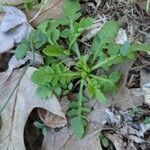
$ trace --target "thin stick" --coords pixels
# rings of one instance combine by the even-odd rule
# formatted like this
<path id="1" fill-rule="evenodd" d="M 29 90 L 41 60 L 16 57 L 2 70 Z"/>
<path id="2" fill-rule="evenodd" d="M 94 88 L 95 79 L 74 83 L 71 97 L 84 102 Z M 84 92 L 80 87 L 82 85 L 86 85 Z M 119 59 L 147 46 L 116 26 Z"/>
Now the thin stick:
<path id="1" fill-rule="evenodd" d="M 42 11 L 44 7 L 44 6 L 48 1 L 49 0 L 45 0 L 39 11 L 37 13 L 33 18 L 29 20 L 29 23 L 33 22 L 40 14 Z"/>
<path id="2" fill-rule="evenodd" d="M 144 33 L 142 32 L 148 31 L 146 30 L 150 29 L 150 26 L 148 26 L 148 27 L 141 31 L 141 33 L 139 33 L 136 37 L 135 36 L 133 40 L 132 38 L 132 41 L 130 42 L 132 42 L 136 39 L 142 34 Z"/>
<path id="3" fill-rule="evenodd" d="M 42 6 L 36 15 L 35 14 L 34 18 L 30 19 L 29 22 L 30 23 L 34 21 L 37 17 L 45 13 L 54 7 L 62 1 L 63 0 L 60 0 L 55 3 L 53 4 L 55 5 L 53 5 L 47 9 L 43 11 L 42 11 L 44 7 L 44 6 L 47 2 L 49 0 L 46 0 L 45 3 L 44 2 Z"/>

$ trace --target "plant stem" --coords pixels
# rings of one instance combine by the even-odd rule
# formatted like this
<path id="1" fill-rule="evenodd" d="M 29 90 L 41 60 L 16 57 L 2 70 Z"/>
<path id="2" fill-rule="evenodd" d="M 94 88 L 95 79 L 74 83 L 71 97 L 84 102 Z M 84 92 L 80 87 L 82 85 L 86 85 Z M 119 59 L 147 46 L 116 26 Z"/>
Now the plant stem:
<path id="1" fill-rule="evenodd" d="M 79 114 L 81 117 L 82 110 L 81 112 L 82 104 L 83 92 L 84 80 L 82 78 L 79 91 L 79 97 L 78 101 L 79 107 Z"/>

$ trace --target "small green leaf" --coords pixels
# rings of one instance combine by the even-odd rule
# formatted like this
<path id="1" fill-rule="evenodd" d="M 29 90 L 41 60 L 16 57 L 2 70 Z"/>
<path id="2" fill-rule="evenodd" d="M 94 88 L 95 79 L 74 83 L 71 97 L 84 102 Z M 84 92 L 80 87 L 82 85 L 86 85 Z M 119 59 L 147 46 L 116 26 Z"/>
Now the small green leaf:
<path id="1" fill-rule="evenodd" d="M 60 34 L 60 36 L 64 38 L 68 38 L 71 33 L 70 29 L 68 28 L 64 29 Z"/>
<path id="2" fill-rule="evenodd" d="M 120 50 L 120 54 L 123 56 L 127 56 L 128 52 L 129 54 L 130 47 L 130 43 L 128 41 L 124 43 Z"/>
<path id="3" fill-rule="evenodd" d="M 109 142 L 107 138 L 103 137 L 101 140 L 103 146 L 106 148 L 109 146 Z"/>
<path id="4" fill-rule="evenodd" d="M 76 117 L 72 119 L 71 118 L 70 124 L 71 122 L 71 126 L 73 130 L 76 137 L 80 139 L 82 138 L 84 134 L 85 122 L 82 118 L 83 117 L 78 116 Z"/>
<path id="5" fill-rule="evenodd" d="M 143 44 L 133 44 L 130 46 L 130 50 L 134 52 L 134 51 L 138 51 L 149 52 L 150 50 L 150 45 L 149 44 L 145 44 L 141 43 Z"/>
<path id="6" fill-rule="evenodd" d="M 37 49 L 41 48 L 43 46 L 47 43 L 47 39 L 46 35 L 41 32 L 37 30 L 35 31 L 31 34 L 31 39 L 34 47 Z"/>
<path id="7" fill-rule="evenodd" d="M 37 88 L 36 91 L 36 95 L 40 98 L 44 99 L 52 96 L 52 91 L 49 87 L 45 86 L 41 86 Z"/>
<path id="8" fill-rule="evenodd" d="M 83 108 L 81 109 L 82 113 L 90 113 L 91 111 L 91 110 L 87 108 Z"/>
<path id="9" fill-rule="evenodd" d="M 56 86 L 54 89 L 54 93 L 58 96 L 60 96 L 62 91 L 61 88 L 62 87 Z"/>
<path id="10" fill-rule="evenodd" d="M 101 67 L 105 70 L 108 71 L 109 68 L 114 64 L 122 63 L 125 59 L 120 55 L 118 54 L 119 55 L 115 55 L 111 57 L 109 57 L 102 61 L 99 61 L 96 65 L 92 67 L 92 71 L 93 70 L 97 69 Z"/>
<path id="11" fill-rule="evenodd" d="M 47 46 L 44 50 L 43 48 L 43 53 L 48 56 L 54 56 L 52 57 L 56 56 L 55 57 L 65 56 L 69 55 L 69 51 L 68 50 L 64 50 L 64 49 L 56 45 L 49 45 L 51 46 Z"/>
<path id="12" fill-rule="evenodd" d="M 71 83 L 69 83 L 68 88 L 70 90 L 72 90 L 73 86 L 73 84 Z"/>
<path id="13" fill-rule="evenodd" d="M 107 99 L 102 92 L 98 89 L 96 91 L 96 96 L 95 96 L 97 100 L 101 103 L 106 103 L 107 101 Z"/>
<path id="14" fill-rule="evenodd" d="M 146 117 L 144 121 L 144 124 L 150 124 L 150 117 Z"/>
<path id="15" fill-rule="evenodd" d="M 39 129 L 42 129 L 44 126 L 44 124 L 37 121 L 35 121 L 34 124 L 35 127 Z"/>
<path id="16" fill-rule="evenodd" d="M 85 18 L 82 18 L 79 23 L 77 29 L 78 27 L 78 32 L 82 32 L 83 31 L 89 27 L 93 24 L 93 19 L 89 17 Z"/>
<path id="17" fill-rule="evenodd" d="M 26 54 L 29 49 L 27 45 L 23 43 L 22 43 L 18 45 L 15 51 L 15 55 L 17 59 L 18 60 L 23 59 L 21 58 L 25 57 Z"/>
<path id="18" fill-rule="evenodd" d="M 42 130 L 43 135 L 46 136 L 48 132 L 48 128 L 47 127 L 43 127 Z"/>
<path id="19" fill-rule="evenodd" d="M 74 109 L 72 108 L 78 108 L 78 103 L 73 101 L 73 103 L 72 101 L 69 105 L 69 109 L 70 108 Z"/>
<path id="20" fill-rule="evenodd" d="M 113 83 L 117 83 L 119 80 L 121 76 L 119 72 L 117 71 L 113 72 L 109 77 L 109 78 Z"/>
<path id="21" fill-rule="evenodd" d="M 36 84 L 40 86 L 45 84 L 45 83 L 49 81 L 49 76 L 50 78 L 48 71 L 44 68 L 40 67 L 42 68 L 39 68 L 39 70 L 34 71 L 31 77 L 31 81 Z"/>
<path id="22" fill-rule="evenodd" d="M 91 49 L 94 55 L 93 58 L 93 63 L 102 51 L 103 47 L 105 47 L 106 43 L 110 43 L 114 41 L 114 39 L 118 32 L 119 28 L 118 23 L 115 21 L 110 21 L 106 22 L 102 28 L 97 34 L 94 39 L 92 43 L 92 45 Z"/>
<path id="23" fill-rule="evenodd" d="M 71 109 L 71 110 L 67 112 L 67 115 L 70 117 L 74 117 L 78 115 L 77 111 L 75 109 Z"/>
<path id="24" fill-rule="evenodd" d="M 81 16 L 81 13 L 79 12 L 81 8 L 80 3 L 79 5 L 79 0 L 65 0 L 64 7 L 63 11 L 64 9 L 64 15 L 69 19 L 70 23 L 72 23 L 76 20 Z"/>

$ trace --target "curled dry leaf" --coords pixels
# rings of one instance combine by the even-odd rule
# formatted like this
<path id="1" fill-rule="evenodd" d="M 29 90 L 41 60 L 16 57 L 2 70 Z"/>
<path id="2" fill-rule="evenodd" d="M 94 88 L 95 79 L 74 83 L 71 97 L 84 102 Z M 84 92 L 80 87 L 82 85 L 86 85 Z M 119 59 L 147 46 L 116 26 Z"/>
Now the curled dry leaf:
<path id="1" fill-rule="evenodd" d="M 126 150 L 123 145 L 124 145 L 123 142 L 124 144 L 122 137 L 117 134 L 113 134 L 107 133 L 104 135 L 112 142 L 115 147 L 116 150 Z"/>
<path id="2" fill-rule="evenodd" d="M 8 70 L 7 68 L 6 72 L 0 73 L 1 78 L 0 79 L 0 87 L 3 83 L 7 82 L 6 81 L 10 76 L 14 70 L 15 69 L 21 67 L 21 66 L 26 64 L 28 61 L 32 61 L 34 56 L 34 62 L 33 60 L 32 66 L 38 67 L 39 65 L 43 64 L 43 60 L 42 56 L 36 53 L 35 53 L 33 57 L 33 54 L 30 52 L 28 52 L 26 56 L 22 59 L 18 61 L 19 60 L 17 60 L 15 55 L 13 55 L 8 64 Z"/>
<path id="3" fill-rule="evenodd" d="M 42 121 L 46 126 L 54 128 L 58 128 L 63 126 L 67 123 L 65 119 L 63 118 L 65 117 L 55 115 L 48 111 L 40 108 L 39 107 L 38 112 L 39 116 Z"/>
<path id="4" fill-rule="evenodd" d="M 44 100 L 40 99 L 35 96 L 36 87 L 30 80 L 30 78 L 35 68 L 31 67 L 29 68 L 28 68 L 25 74 L 24 73 L 24 68 L 19 70 L 15 71 L 14 72 L 7 82 L 1 86 L 0 91 L 0 106 L 2 107 L 6 102 L 9 99 L 8 103 L 1 113 L 2 121 L 2 127 L 0 131 L 0 149 L 3 150 L 13 150 L 11 149 L 20 150 L 25 150 L 23 135 L 24 133 L 24 128 L 28 117 L 31 112 L 34 108 L 42 108 L 47 110 L 56 116 L 60 116 L 58 117 L 63 118 L 66 120 L 64 113 L 63 113 L 60 105 L 56 97 L 52 97 L 48 99 Z M 12 93 L 18 82 L 23 74 L 25 75 L 22 78 L 20 83 L 13 94 Z M 10 99 L 10 97 L 11 93 L 12 95 Z"/>
<path id="5" fill-rule="evenodd" d="M 14 45 L 19 43 L 31 33 L 31 31 L 32 27 L 28 24 L 27 19 L 24 13 L 20 10 L 14 7 L 10 6 L 3 6 L 2 9 L 5 13 L 4 17 L 3 18 L 2 22 L 0 26 L 0 42 L 1 48 L 0 53 L 3 53 L 9 50 L 14 47 Z"/>

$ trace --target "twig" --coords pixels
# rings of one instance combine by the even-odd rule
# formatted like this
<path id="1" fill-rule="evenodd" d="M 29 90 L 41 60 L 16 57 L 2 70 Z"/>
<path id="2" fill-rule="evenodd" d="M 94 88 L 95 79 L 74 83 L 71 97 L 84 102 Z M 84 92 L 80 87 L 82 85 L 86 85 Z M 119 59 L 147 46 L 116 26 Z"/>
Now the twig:
<path id="1" fill-rule="evenodd" d="M 43 11 L 42 11 L 44 7 L 44 6 L 48 1 L 49 0 L 45 0 L 45 1 L 38 12 L 34 17 L 35 18 L 30 19 L 29 22 L 30 23 L 34 21 L 38 16 L 40 16 L 48 11 L 54 7 L 62 1 L 63 0 L 60 0 L 55 3 L 53 4 L 55 5 L 53 5 L 47 9 Z"/>
<path id="2" fill-rule="evenodd" d="M 53 4 L 55 5 L 53 5 L 47 9 L 40 13 L 40 15 L 44 14 L 45 13 L 60 3 L 62 0 L 60 0 L 55 3 Z"/>
<path id="3" fill-rule="evenodd" d="M 148 26 L 148 27 L 141 31 L 141 33 L 140 33 L 130 41 L 132 42 L 138 38 L 142 33 L 143 35 L 143 32 L 148 31 L 146 30 L 150 29 L 150 26 Z"/>
<path id="4" fill-rule="evenodd" d="M 44 6 L 48 1 L 49 0 L 45 0 L 39 11 L 37 13 L 33 18 L 29 20 L 29 23 L 33 22 L 40 14 L 42 11 L 44 7 Z"/>

